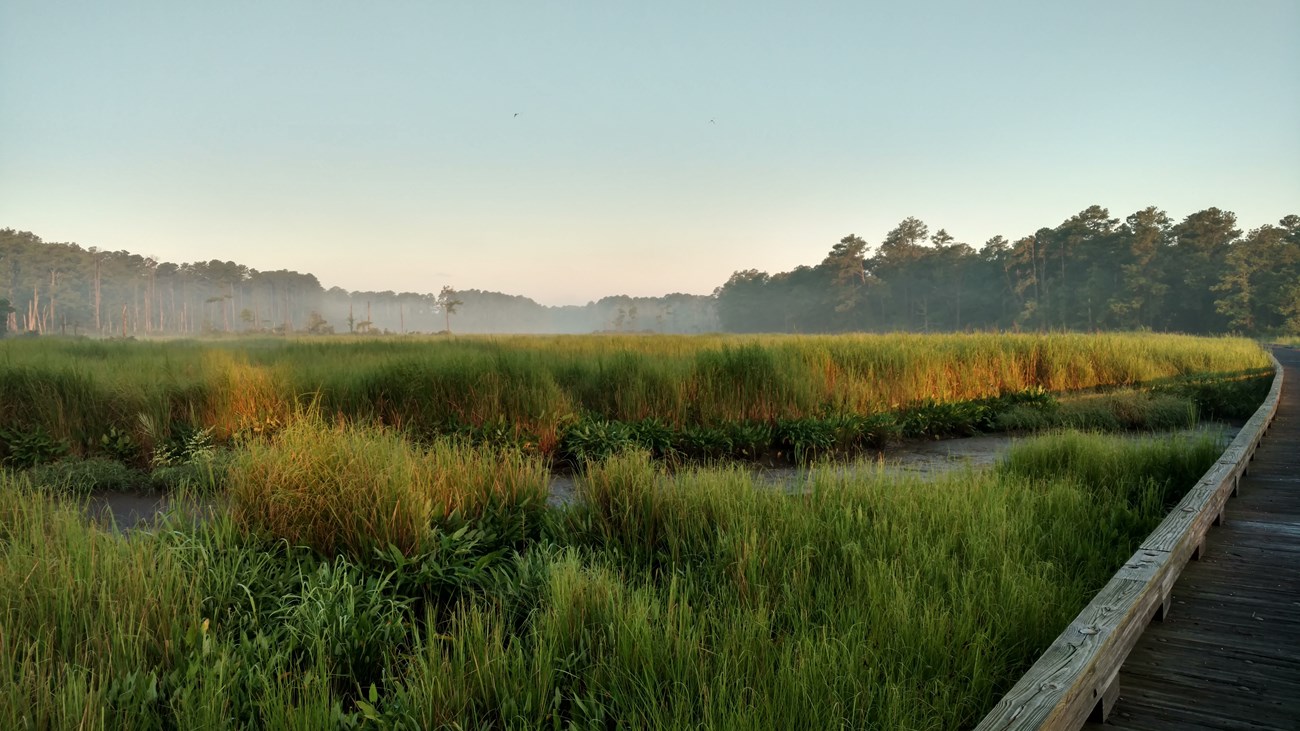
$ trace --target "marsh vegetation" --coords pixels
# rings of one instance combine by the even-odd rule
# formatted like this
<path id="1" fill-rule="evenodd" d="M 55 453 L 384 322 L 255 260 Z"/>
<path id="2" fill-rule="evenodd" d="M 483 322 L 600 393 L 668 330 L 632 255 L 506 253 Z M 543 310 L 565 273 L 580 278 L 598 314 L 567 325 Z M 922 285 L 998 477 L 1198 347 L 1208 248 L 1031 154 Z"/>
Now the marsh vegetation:
<path id="1" fill-rule="evenodd" d="M 6 469 L 0 477 L 0 723 L 7 728 L 734 728 L 825 727 L 956 728 L 970 725 L 1004 692 L 1219 454 L 1212 437 L 1133 440 L 1068 431 L 1025 438 L 992 468 L 961 470 L 927 481 L 868 471 L 810 470 L 800 491 L 773 490 L 740 461 L 777 455 L 812 464 L 877 440 L 1003 429 L 1126 428 L 1187 423 L 1198 414 L 1248 411 L 1267 357 L 1249 341 L 1155 336 L 1059 336 L 798 338 L 516 338 L 367 343 L 6 343 L 0 361 Z M 149 529 L 122 533 L 88 520 L 69 494 L 93 492 L 102 482 L 220 501 L 222 509 L 202 515 L 179 509 Z M 551 468 L 581 469 L 577 501 L 547 504 Z M 624 437 L 576 451 L 574 432 L 624 429 Z M 729 450 L 692 450 L 687 435 L 728 434 Z"/>

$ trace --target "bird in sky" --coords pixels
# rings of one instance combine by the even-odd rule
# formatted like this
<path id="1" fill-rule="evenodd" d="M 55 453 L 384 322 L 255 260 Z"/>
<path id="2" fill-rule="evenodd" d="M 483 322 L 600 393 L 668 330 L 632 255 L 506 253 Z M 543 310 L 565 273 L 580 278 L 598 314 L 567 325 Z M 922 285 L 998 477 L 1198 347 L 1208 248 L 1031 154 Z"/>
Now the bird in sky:
<path id="1" fill-rule="evenodd" d="M 714 119 L 710 119 L 709 122 L 711 124 L 715 124 L 715 120 Z"/>
<path id="2" fill-rule="evenodd" d="M 519 113 L 514 113 L 513 117 L 518 117 L 519 115 Z"/>

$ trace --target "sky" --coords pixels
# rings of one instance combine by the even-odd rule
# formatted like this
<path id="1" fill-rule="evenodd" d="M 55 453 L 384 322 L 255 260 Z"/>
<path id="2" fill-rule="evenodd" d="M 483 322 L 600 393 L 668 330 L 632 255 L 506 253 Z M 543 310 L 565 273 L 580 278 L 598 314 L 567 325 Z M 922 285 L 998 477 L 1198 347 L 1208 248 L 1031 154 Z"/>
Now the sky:
<path id="1" fill-rule="evenodd" d="M 545 304 L 579 304 L 613 294 L 709 293 L 737 270 L 783 271 L 819 262 L 841 237 L 856 233 L 874 246 L 905 217 L 914 216 L 976 247 L 997 234 L 1014 240 L 1098 203 L 1119 219 L 1153 204 L 1177 220 L 1211 205 L 1235 212 L 1243 231 L 1300 211 L 1300 5 L 1296 0 L 1031 2 L 335 2 L 77 2 L 6 0 L 0 4 L 0 227 L 31 231 L 45 240 L 152 255 L 167 261 L 232 260 L 261 270 L 296 269 L 344 289 L 436 292 L 444 285 L 522 294 Z"/>

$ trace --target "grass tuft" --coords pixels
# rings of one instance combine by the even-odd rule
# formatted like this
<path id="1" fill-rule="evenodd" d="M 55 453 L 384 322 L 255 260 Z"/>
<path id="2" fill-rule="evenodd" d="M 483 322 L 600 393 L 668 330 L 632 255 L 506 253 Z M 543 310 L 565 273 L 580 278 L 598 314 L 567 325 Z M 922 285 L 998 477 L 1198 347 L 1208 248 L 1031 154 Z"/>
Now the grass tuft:
<path id="1" fill-rule="evenodd" d="M 507 542 L 524 538 L 538 531 L 548 489 L 547 477 L 541 461 L 515 452 L 492 452 L 441 440 L 426 448 L 412 444 L 393 431 L 380 428 L 333 426 L 302 418 L 281 430 L 268 441 L 251 443 L 229 461 L 226 477 L 235 520 L 253 530 L 328 554 L 345 553 L 363 559 L 392 546 L 407 557 L 424 550 L 435 526 L 454 528 L 469 522 L 490 527 Z"/>

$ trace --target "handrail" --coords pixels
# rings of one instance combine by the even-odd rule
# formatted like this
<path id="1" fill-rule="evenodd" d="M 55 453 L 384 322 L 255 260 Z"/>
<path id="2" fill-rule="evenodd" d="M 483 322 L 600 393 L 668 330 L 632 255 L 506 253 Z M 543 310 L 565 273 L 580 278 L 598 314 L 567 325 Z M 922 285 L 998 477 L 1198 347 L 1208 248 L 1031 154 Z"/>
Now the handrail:
<path id="1" fill-rule="evenodd" d="M 1282 389 L 1283 368 L 1270 353 L 1276 375 L 1266 399 L 1213 466 L 1199 480 L 1120 569 L 975 729 L 979 731 L 1043 729 L 1077 731 L 1088 721 L 1103 722 L 1119 694 L 1118 672 L 1152 617 L 1163 618 L 1169 610 L 1171 590 L 1189 559 L 1200 557 L 1209 527 L 1222 522 L 1225 502 L 1238 491 L 1241 478 L 1276 413 Z"/>

